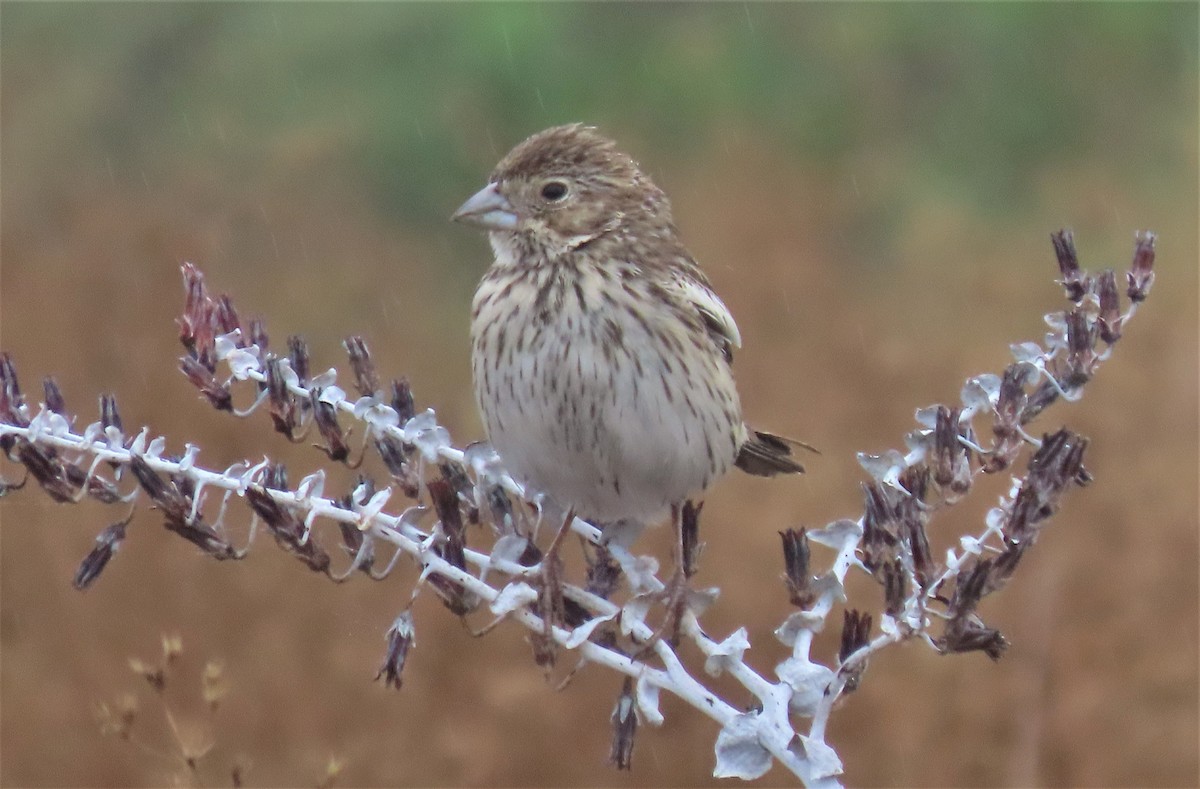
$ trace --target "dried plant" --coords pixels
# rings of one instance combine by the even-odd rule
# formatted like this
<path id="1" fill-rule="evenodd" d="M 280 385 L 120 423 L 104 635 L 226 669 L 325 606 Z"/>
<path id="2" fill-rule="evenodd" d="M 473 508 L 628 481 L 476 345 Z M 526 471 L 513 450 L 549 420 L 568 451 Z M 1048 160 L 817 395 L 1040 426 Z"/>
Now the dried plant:
<path id="1" fill-rule="evenodd" d="M 338 386 L 336 370 L 313 374 L 305 342 L 292 336 L 284 353 L 273 353 L 262 322 L 243 323 L 228 296 L 212 297 L 198 268 L 183 264 L 187 304 L 178 325 L 185 350 L 179 368 L 214 408 L 243 418 L 264 409 L 276 430 L 293 441 L 318 438 L 327 461 L 357 469 L 373 450 L 391 478 L 383 484 L 363 474 L 349 493 L 328 495 L 324 470 L 290 484 L 284 467 L 268 460 L 209 470 L 198 463 L 199 447 L 171 456 L 162 437 L 126 433 L 113 397 L 102 398 L 101 418 L 78 431 L 53 378 L 46 380 L 40 409 L 26 403 L 11 358 L 0 354 L 0 449 L 57 502 L 71 503 L 89 497 L 111 504 L 151 502 L 168 529 L 219 561 L 243 559 L 260 525 L 306 568 L 339 583 L 361 573 L 380 581 L 404 558 L 422 570 L 412 597 L 431 589 L 454 615 L 470 619 L 479 635 L 506 621 L 528 628 L 537 664 L 551 667 L 568 651 L 580 665 L 598 664 L 625 675 L 613 712 L 612 763 L 629 768 L 638 726 L 662 724 L 658 696 L 670 692 L 719 724 L 714 775 L 752 779 L 779 762 L 808 785 L 834 785 L 843 768 L 825 733 L 837 699 L 860 686 L 870 658 L 889 645 L 916 638 L 940 653 L 980 651 L 998 660 L 1008 641 L 978 616 L 980 600 L 1006 586 L 1069 489 L 1092 481 L 1082 461 L 1089 440 L 1065 428 L 1033 435 L 1029 423 L 1057 400 L 1077 400 L 1153 285 L 1154 235 L 1139 233 L 1124 290 L 1130 304 L 1123 309 L 1114 271 L 1091 275 L 1079 267 L 1071 233 L 1052 235 L 1069 309 L 1048 315 L 1044 340 L 1011 345 L 1014 360 L 1000 375 L 977 375 L 964 382 L 958 403 L 919 409 L 903 450 L 858 457 L 871 480 L 863 485 L 863 513 L 816 529 L 782 531 L 784 593 L 796 610 L 774 631 L 788 651 L 768 679 L 742 660 L 750 644 L 743 628 L 717 640 L 706 635 L 698 622 L 717 590 L 693 590 L 670 616 L 657 609 L 663 588 L 655 558 L 633 553 L 635 530 L 600 530 L 578 519 L 571 527 L 586 543 L 587 577 L 563 580 L 563 596 L 546 594 L 537 530 L 540 512 L 485 444 L 457 448 L 431 408 L 418 413 L 407 380 L 383 386 L 363 339 L 346 340 L 356 397 Z M 932 554 L 926 534 L 930 520 L 968 495 L 980 474 L 1010 473 L 1028 448 L 1029 458 L 998 506 L 941 561 Z M 406 606 L 387 632 L 387 650 L 377 677 L 400 689 L 406 658 L 416 644 L 414 613 Z M 128 534 L 132 511 L 102 531 L 74 579 L 80 590 L 95 582 Z M 755 699 L 748 710 L 722 699 L 679 658 L 683 649 L 698 649 L 708 675 L 728 674 Z M 843 608 L 840 648 L 823 663 L 812 656 L 813 638 L 839 605 Z M 853 568 L 879 582 L 879 597 L 848 602 L 843 582 Z M 683 563 L 694 572 L 700 509 L 694 506 L 682 515 L 691 528 Z M 230 526 L 242 500 L 252 513 L 248 535 L 239 541 Z M 832 560 L 817 570 L 812 543 L 832 550 Z M 653 638 L 665 617 L 675 625 L 671 638 Z M 0 483 L 5 493 L 20 488 L 24 481 Z M 328 527 L 338 547 L 318 537 Z"/>
<path id="2" fill-rule="evenodd" d="M 130 670 L 145 682 L 161 711 L 167 742 L 166 747 L 152 743 L 154 722 L 145 722 L 138 693 L 125 692 L 112 704 L 102 702 L 96 705 L 96 715 L 102 734 L 115 736 L 148 756 L 176 769 L 173 780 L 176 785 L 199 785 L 204 764 L 209 762 L 216 743 L 217 713 L 230 688 L 220 660 L 207 660 L 200 674 L 200 694 L 203 704 L 203 714 L 181 712 L 172 692 L 180 685 L 178 664 L 184 653 L 183 640 L 178 636 L 164 635 L 161 640 L 161 656 L 152 662 L 133 656 L 128 661 Z M 228 773 L 236 783 L 244 768 L 236 763 Z"/>

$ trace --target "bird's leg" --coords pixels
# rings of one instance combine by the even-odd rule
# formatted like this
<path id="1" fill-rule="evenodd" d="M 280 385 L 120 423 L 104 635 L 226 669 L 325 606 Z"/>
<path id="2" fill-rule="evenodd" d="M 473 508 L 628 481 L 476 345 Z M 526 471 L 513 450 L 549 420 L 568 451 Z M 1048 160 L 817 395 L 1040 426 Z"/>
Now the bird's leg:
<path id="1" fill-rule="evenodd" d="M 559 553 L 563 539 L 569 531 L 574 518 L 574 510 L 569 510 L 541 560 L 541 585 L 538 602 L 539 614 L 543 621 L 542 643 L 537 646 L 537 658 L 540 665 L 552 665 L 554 661 L 553 627 L 565 621 L 565 613 L 561 577 L 562 565 Z"/>
<path id="2" fill-rule="evenodd" d="M 671 512 L 675 535 L 674 558 L 674 572 L 664 591 L 665 618 L 639 651 L 638 657 L 645 655 L 656 645 L 659 640 L 669 633 L 668 642 L 673 645 L 678 642 L 680 625 L 687 603 L 688 581 L 696 571 L 696 559 L 699 552 L 698 533 L 698 514 L 702 505 L 697 507 L 689 501 L 681 505 L 672 505 Z"/>

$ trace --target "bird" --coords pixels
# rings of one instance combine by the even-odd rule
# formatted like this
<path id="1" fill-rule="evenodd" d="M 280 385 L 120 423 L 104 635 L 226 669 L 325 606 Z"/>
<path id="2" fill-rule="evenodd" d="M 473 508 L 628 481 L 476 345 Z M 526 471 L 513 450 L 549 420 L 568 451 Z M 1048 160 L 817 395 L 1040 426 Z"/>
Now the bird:
<path id="1" fill-rule="evenodd" d="M 487 437 L 509 473 L 531 493 L 543 493 L 567 512 L 601 527 L 618 522 L 656 523 L 702 492 L 734 466 L 759 477 L 804 472 L 791 451 L 798 442 L 746 427 L 731 365 L 742 338 L 733 316 L 680 238 L 668 198 L 630 156 L 592 126 L 575 123 L 541 130 L 514 147 L 494 168 L 485 186 L 460 205 L 452 219 L 485 229 L 494 257 L 475 290 L 471 313 L 471 356 L 475 398 Z"/>

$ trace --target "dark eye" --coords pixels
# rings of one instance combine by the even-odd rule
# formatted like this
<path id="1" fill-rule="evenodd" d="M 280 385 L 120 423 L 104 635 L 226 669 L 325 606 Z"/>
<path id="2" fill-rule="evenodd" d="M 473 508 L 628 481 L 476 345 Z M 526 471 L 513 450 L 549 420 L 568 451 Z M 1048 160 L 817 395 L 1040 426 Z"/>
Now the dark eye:
<path id="1" fill-rule="evenodd" d="M 541 191 L 541 196 L 548 201 L 555 202 L 562 200 L 567 195 L 568 189 L 567 185 L 563 181 L 555 180 L 551 180 L 543 185 Z"/>

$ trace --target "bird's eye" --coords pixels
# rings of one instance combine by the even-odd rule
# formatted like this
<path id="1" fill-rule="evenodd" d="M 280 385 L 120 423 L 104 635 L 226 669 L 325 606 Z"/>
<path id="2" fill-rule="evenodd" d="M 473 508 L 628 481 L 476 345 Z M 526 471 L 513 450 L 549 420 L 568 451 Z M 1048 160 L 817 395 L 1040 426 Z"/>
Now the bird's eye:
<path id="1" fill-rule="evenodd" d="M 552 180 L 545 183 L 541 189 L 541 196 L 545 199 L 552 202 L 558 202 L 566 197 L 568 190 L 567 184 L 559 180 Z"/>

